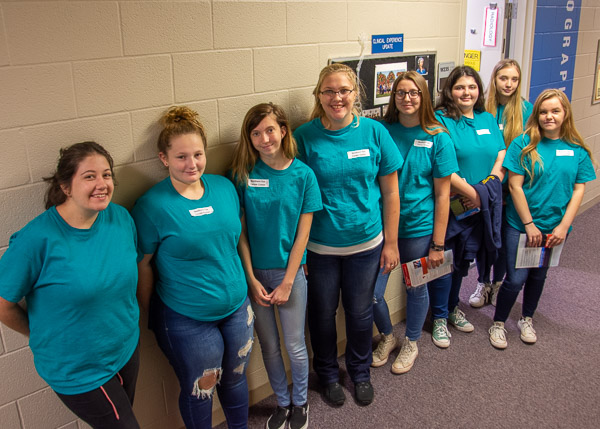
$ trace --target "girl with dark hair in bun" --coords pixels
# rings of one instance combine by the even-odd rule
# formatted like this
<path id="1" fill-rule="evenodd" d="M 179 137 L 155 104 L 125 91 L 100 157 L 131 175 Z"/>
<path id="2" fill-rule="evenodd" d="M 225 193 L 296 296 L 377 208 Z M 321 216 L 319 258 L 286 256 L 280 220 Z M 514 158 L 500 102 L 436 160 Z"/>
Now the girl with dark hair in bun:
<path id="1" fill-rule="evenodd" d="M 212 428 L 212 395 L 217 391 L 229 428 L 246 428 L 248 415 L 248 390 L 246 372 L 253 340 L 253 313 L 247 295 L 246 280 L 237 249 L 242 228 L 240 204 L 235 188 L 229 180 L 221 176 L 205 174 L 207 142 L 205 132 L 196 112 L 186 107 L 173 107 L 162 118 L 163 129 L 159 135 L 158 148 L 160 161 L 168 168 L 169 176 L 154 186 L 137 201 L 132 213 L 138 228 L 139 246 L 145 258 L 138 264 L 139 274 L 138 297 L 143 308 L 149 308 L 149 327 L 154 331 L 158 344 L 174 369 L 181 386 L 179 401 L 180 412 L 187 428 Z"/>
<path id="2" fill-rule="evenodd" d="M 70 410 L 95 429 L 139 429 L 132 407 L 139 366 L 139 313 L 136 297 L 137 269 L 136 228 L 127 210 L 111 202 L 114 188 L 113 159 L 103 147 L 93 142 L 82 142 L 62 150 L 55 174 L 47 179 L 46 210 L 11 237 L 9 247 L 0 261 L 0 322 L 28 337 L 37 371 Z M 25 297 L 26 309 L 17 303 Z"/>

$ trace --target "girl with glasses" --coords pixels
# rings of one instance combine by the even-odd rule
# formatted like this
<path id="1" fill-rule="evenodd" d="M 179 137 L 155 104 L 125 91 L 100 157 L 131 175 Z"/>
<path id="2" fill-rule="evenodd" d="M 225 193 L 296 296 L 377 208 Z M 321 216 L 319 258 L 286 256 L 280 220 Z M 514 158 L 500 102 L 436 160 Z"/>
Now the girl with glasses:
<path id="1" fill-rule="evenodd" d="M 314 353 L 313 365 L 323 387 L 325 400 L 338 407 L 345 402 L 345 394 L 341 385 L 337 357 L 336 313 L 340 294 L 345 313 L 347 342 L 345 355 L 347 370 L 353 383 L 356 400 L 361 406 L 372 403 L 374 392 L 370 380 L 372 325 L 372 301 L 375 281 L 380 267 L 387 273 L 398 265 L 397 233 L 399 212 L 399 201 L 397 172 L 403 161 L 387 130 L 375 120 L 360 117 L 360 94 L 356 73 L 344 64 L 332 64 L 322 70 L 313 93 L 315 101 L 311 121 L 299 127 L 295 132 L 300 158 L 314 170 L 321 191 L 323 210 L 315 213 L 307 248 L 308 282 L 308 321 L 312 346 Z"/>
<path id="2" fill-rule="evenodd" d="M 384 122 L 405 161 L 398 175 L 398 184 L 402 199 L 398 236 L 401 264 L 427 256 L 429 268 L 436 268 L 444 262 L 444 244 L 449 211 L 450 178 L 458 169 L 453 144 L 446 130 L 436 119 L 425 79 L 415 71 L 399 73 L 392 89 L 394 96 L 390 100 Z M 434 320 L 433 342 L 440 347 L 448 347 L 449 341 L 446 320 L 448 316 L 448 298 L 451 282 L 450 274 L 426 284 L 415 287 L 407 287 L 406 332 L 398 355 L 391 368 L 392 373 L 401 374 L 411 369 L 418 354 L 417 340 L 421 337 L 421 332 L 431 300 L 432 316 Z M 396 343 L 384 294 L 388 275 L 378 277 L 374 298 L 374 320 L 382 338 L 373 354 L 373 366 L 381 366 L 386 362 Z"/>

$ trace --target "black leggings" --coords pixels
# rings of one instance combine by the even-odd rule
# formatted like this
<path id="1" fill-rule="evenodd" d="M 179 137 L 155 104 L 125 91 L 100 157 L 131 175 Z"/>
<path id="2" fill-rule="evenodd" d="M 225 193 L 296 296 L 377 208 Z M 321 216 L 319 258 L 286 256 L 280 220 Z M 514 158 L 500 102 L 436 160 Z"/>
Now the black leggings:
<path id="1" fill-rule="evenodd" d="M 95 429 L 138 429 L 139 425 L 132 409 L 140 360 L 139 344 L 130 359 L 119 372 L 102 386 L 91 391 L 73 395 L 66 395 L 55 392 L 60 400 L 78 417 Z"/>

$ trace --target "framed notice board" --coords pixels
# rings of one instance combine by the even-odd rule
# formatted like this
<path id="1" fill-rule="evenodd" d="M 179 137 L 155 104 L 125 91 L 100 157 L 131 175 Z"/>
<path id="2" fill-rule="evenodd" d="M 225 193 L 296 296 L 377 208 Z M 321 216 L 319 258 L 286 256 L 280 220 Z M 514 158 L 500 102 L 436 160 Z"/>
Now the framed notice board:
<path id="1" fill-rule="evenodd" d="M 435 95 L 436 69 L 436 51 L 428 51 L 427 52 L 403 53 L 392 55 L 373 55 L 361 57 L 331 59 L 329 63 L 343 63 L 354 69 L 358 77 L 364 86 L 365 92 L 362 105 L 363 116 L 380 119 L 387 109 L 392 86 L 398 72 L 414 70 L 423 76 L 427 82 L 433 104 Z"/>

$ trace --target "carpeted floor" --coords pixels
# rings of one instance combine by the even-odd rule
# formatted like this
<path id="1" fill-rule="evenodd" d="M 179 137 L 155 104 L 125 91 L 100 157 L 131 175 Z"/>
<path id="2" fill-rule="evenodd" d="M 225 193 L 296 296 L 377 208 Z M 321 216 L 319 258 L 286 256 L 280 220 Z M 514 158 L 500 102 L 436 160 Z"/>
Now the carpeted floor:
<path id="1" fill-rule="evenodd" d="M 520 297 L 506 324 L 508 348 L 501 351 L 490 346 L 487 330 L 492 323 L 494 307 L 488 305 L 481 309 L 469 308 L 468 297 L 476 285 L 476 269 L 464 280 L 461 296 L 461 307 L 475 326 L 475 331 L 466 335 L 451 328 L 451 346 L 443 351 L 431 342 L 431 323 L 427 321 L 419 346 L 419 355 L 413 369 L 404 375 L 395 376 L 389 371 L 397 350 L 386 365 L 371 372 L 376 397 L 369 407 L 359 407 L 352 398 L 353 386 L 343 369 L 343 356 L 340 360 L 347 401 L 343 407 L 332 408 L 321 400 L 317 379 L 314 373 L 310 373 L 309 390 L 310 418 L 309 427 L 350 429 L 375 428 L 600 428 L 600 346 L 599 342 L 600 272 L 600 203 L 576 218 L 573 231 L 565 245 L 560 266 L 549 271 L 544 293 L 534 319 L 539 342 L 532 346 L 521 342 L 516 324 L 520 314 Z M 249 428 L 262 428 L 277 403 L 273 395 L 250 408 Z M 393 327 L 396 336 L 403 339 L 405 326 L 404 322 Z"/>

